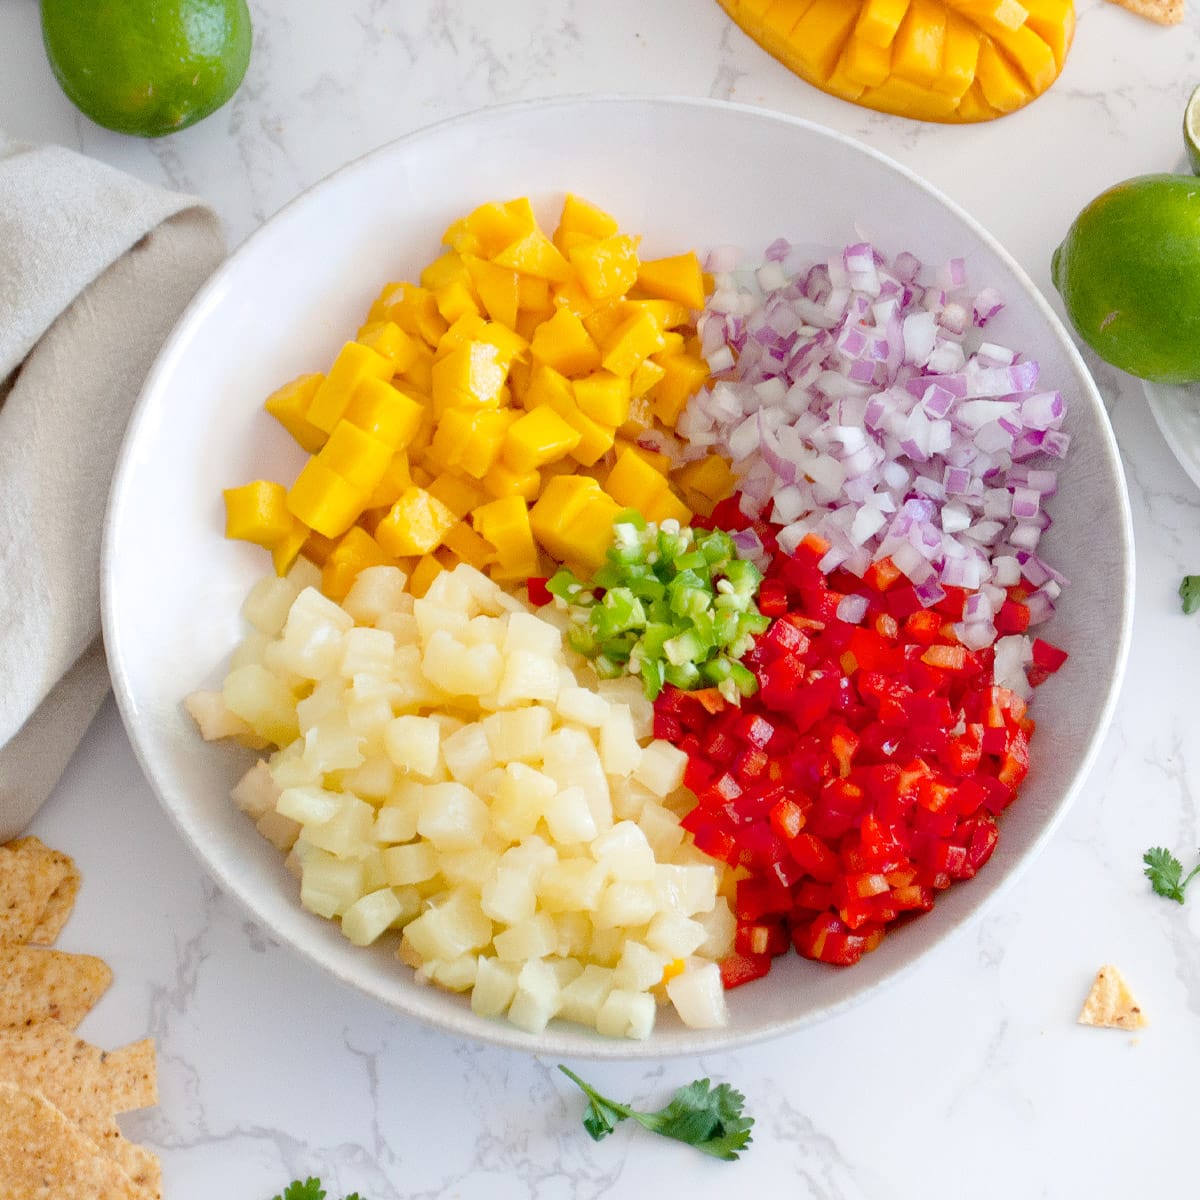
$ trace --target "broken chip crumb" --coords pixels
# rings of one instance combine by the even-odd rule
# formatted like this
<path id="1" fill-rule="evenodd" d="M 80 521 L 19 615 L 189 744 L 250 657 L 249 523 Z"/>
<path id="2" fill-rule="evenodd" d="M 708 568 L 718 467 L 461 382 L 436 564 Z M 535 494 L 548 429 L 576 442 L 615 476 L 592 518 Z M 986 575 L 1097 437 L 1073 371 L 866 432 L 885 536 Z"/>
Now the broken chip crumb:
<path id="1" fill-rule="evenodd" d="M 1185 13 L 1185 0 L 1110 0 L 1134 14 L 1161 25 L 1172 25 L 1182 23 Z"/>
<path id="2" fill-rule="evenodd" d="M 1125 980 L 1118 969 L 1112 965 L 1105 965 L 1098 970 L 1094 982 L 1077 1019 L 1080 1024 L 1127 1030 L 1132 1030 L 1144 1027 L 1147 1023 L 1144 1012 L 1133 996 Z"/>

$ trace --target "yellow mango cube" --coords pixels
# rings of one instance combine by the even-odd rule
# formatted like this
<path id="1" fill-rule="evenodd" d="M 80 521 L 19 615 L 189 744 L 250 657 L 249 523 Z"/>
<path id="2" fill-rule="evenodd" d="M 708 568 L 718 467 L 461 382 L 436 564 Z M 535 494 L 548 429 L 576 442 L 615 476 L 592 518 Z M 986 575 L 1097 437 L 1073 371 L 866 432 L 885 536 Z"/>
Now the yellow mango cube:
<path id="1" fill-rule="evenodd" d="M 443 547 L 453 553 L 457 559 L 479 570 L 485 570 L 495 559 L 495 549 L 465 521 L 460 520 L 446 532 L 443 538 Z"/>
<path id="2" fill-rule="evenodd" d="M 414 566 L 408 580 L 408 589 L 415 598 L 423 598 L 433 581 L 443 570 L 443 564 L 432 554 L 421 556 Z"/>
<path id="3" fill-rule="evenodd" d="M 664 520 L 673 519 L 686 526 L 692 520 L 693 511 L 667 487 L 649 503 L 643 513 L 646 519 L 661 525 Z"/>
<path id="4" fill-rule="evenodd" d="M 571 277 L 570 264 L 553 242 L 538 228 L 528 232 L 493 256 L 492 260 L 496 265 L 514 270 L 523 275 L 532 276 L 547 280 L 564 281 Z"/>
<path id="5" fill-rule="evenodd" d="M 226 513 L 225 537 L 232 539 L 249 541 L 270 550 L 296 529 L 298 522 L 286 507 L 286 489 L 281 483 L 265 480 L 256 480 L 241 486 L 223 490 Z"/>
<path id="6" fill-rule="evenodd" d="M 574 399 L 579 409 L 586 415 L 599 423 L 611 426 L 618 426 L 624 423 L 629 413 L 631 393 L 630 379 L 601 369 L 573 382 Z"/>
<path id="7" fill-rule="evenodd" d="M 530 342 L 531 353 L 535 360 L 553 368 L 565 376 L 576 376 L 586 374 L 600 366 L 601 358 L 600 350 L 577 315 L 565 308 L 560 308 L 553 317 L 539 325 Z"/>
<path id="8" fill-rule="evenodd" d="M 688 400 L 709 379 L 709 370 L 706 362 L 698 356 L 687 353 L 669 355 L 660 355 L 655 360 L 664 371 L 664 377 L 648 392 L 656 417 L 669 427 L 673 427 Z"/>
<path id="9" fill-rule="evenodd" d="M 432 397 L 435 416 L 439 418 L 450 408 L 465 408 L 498 407 L 507 372 L 500 361 L 499 350 L 491 343 L 473 340 L 460 345 L 432 365 Z"/>
<path id="10" fill-rule="evenodd" d="M 695 491 L 713 501 L 718 501 L 732 494 L 736 481 L 728 461 L 720 455 L 711 452 L 702 458 L 686 464 L 673 473 L 673 477 L 681 488 Z"/>
<path id="11" fill-rule="evenodd" d="M 367 502 L 367 509 L 389 508 L 407 488 L 413 486 L 413 482 L 408 457 L 404 451 L 397 451 L 392 457 L 379 482 Z"/>
<path id="12" fill-rule="evenodd" d="M 484 309 L 491 318 L 511 328 L 516 325 L 519 303 L 519 277 L 514 270 L 499 266 L 489 260 L 472 255 L 465 255 L 464 260 Z"/>
<path id="13" fill-rule="evenodd" d="M 639 290 L 648 296 L 674 302 L 689 310 L 699 310 L 705 306 L 705 290 L 702 267 L 694 252 L 687 253 L 651 260 L 643 260 L 639 263 L 636 282 Z"/>
<path id="14" fill-rule="evenodd" d="M 390 380 L 395 372 L 391 359 L 361 342 L 352 341 L 344 344 L 324 378 L 320 381 L 313 394 L 306 415 L 307 421 L 327 435 L 341 418 L 353 392 L 364 379 L 371 378 Z"/>
<path id="15" fill-rule="evenodd" d="M 335 426 L 328 439 L 316 457 L 326 467 L 345 479 L 358 490 L 369 496 L 381 480 L 392 458 L 393 448 L 351 422 L 343 418 Z"/>
<path id="16" fill-rule="evenodd" d="M 565 253 L 564 240 L 572 235 L 582 235 L 593 240 L 606 238 L 617 234 L 619 226 L 615 218 L 580 196 L 569 193 L 565 197 L 559 220 L 553 239 L 556 246 Z"/>
<path id="17" fill-rule="evenodd" d="M 625 294 L 636 282 L 638 269 L 637 240 L 629 235 L 616 234 L 598 240 L 573 246 L 568 253 L 569 260 L 583 289 L 592 300 L 612 299 Z"/>
<path id="18" fill-rule="evenodd" d="M 394 373 L 402 372 L 410 366 L 418 353 L 418 344 L 414 338 L 393 321 L 384 320 L 367 323 L 358 330 L 356 340 L 382 354 L 392 361 Z"/>
<path id="19" fill-rule="evenodd" d="M 529 201 L 521 199 L 504 203 L 488 202 L 479 206 L 447 229 L 442 241 L 461 253 L 490 258 L 537 226 Z"/>
<path id="20" fill-rule="evenodd" d="M 487 494 L 479 484 L 452 473 L 443 473 L 431 480 L 427 486 L 427 490 L 453 513 L 456 518 L 462 519 L 473 509 L 486 500 Z"/>
<path id="21" fill-rule="evenodd" d="M 288 574 L 312 534 L 308 527 L 298 520 L 294 520 L 293 529 L 271 548 L 272 562 L 276 575 L 282 577 Z"/>
<path id="22" fill-rule="evenodd" d="M 328 538 L 339 538 L 357 519 L 365 507 L 370 492 L 353 484 L 314 456 L 308 460 L 288 491 L 286 500 L 288 511 L 310 528 Z"/>
<path id="23" fill-rule="evenodd" d="M 612 540 L 613 525 L 623 508 L 602 491 L 599 499 L 587 504 L 566 536 L 568 543 L 565 559 L 577 571 L 590 575 L 604 565 Z"/>
<path id="24" fill-rule="evenodd" d="M 436 458 L 447 467 L 456 467 L 474 478 L 482 479 L 501 455 L 507 433 L 517 418 L 515 413 L 507 409 L 474 410 L 450 409 L 444 413 L 435 433 L 431 449 Z"/>
<path id="25" fill-rule="evenodd" d="M 539 494 L 541 486 L 541 475 L 535 468 L 525 472 L 516 472 L 503 461 L 496 461 L 481 481 L 487 494 L 495 498 L 518 496 L 525 500 L 533 500 Z"/>
<path id="26" fill-rule="evenodd" d="M 309 373 L 297 377 L 270 394 L 264 403 L 265 410 L 273 416 L 307 453 L 315 453 L 325 441 L 326 433 L 310 422 L 307 415 L 313 398 L 324 379 L 323 373 Z"/>
<path id="27" fill-rule="evenodd" d="M 629 377 L 646 358 L 662 349 L 665 344 L 662 330 L 652 310 L 640 305 L 631 311 L 609 336 L 602 346 L 602 362 L 605 369 L 617 375 Z"/>
<path id="28" fill-rule="evenodd" d="M 412 442 L 420 428 L 424 413 L 424 404 L 387 382 L 376 378 L 368 378 L 361 382 L 350 397 L 342 418 L 368 433 L 390 447 L 393 451 L 404 448 Z"/>
<path id="29" fill-rule="evenodd" d="M 627 301 L 621 298 L 597 305 L 589 311 L 579 314 L 588 332 L 596 343 L 602 346 L 616 329 L 628 315 Z"/>
<path id="30" fill-rule="evenodd" d="M 452 249 L 448 249 L 441 256 L 425 266 L 419 277 L 419 284 L 436 295 L 438 290 L 455 282 L 464 282 L 470 285 L 470 277 L 460 254 Z"/>
<path id="31" fill-rule="evenodd" d="M 666 477 L 639 455 L 627 449 L 619 453 L 616 461 L 602 487 L 622 508 L 633 508 L 645 514 L 662 493 L 669 489 Z"/>
<path id="32" fill-rule="evenodd" d="M 425 489 L 414 486 L 405 490 L 375 528 L 375 539 L 390 557 L 429 555 L 440 545 L 445 533 L 459 520 L 445 505 Z"/>
<path id="33" fill-rule="evenodd" d="M 344 599 L 358 574 L 367 567 L 387 565 L 390 561 L 389 557 L 374 539 L 362 528 L 356 525 L 351 527 L 338 541 L 322 566 L 321 589 L 324 595 L 337 602 Z"/>
<path id="34" fill-rule="evenodd" d="M 521 416 L 508 428 L 502 449 L 503 461 L 514 473 L 521 474 L 536 470 L 547 463 L 563 457 L 578 445 L 582 436 L 549 406 L 544 405 L 535 408 Z"/>
<path id="35" fill-rule="evenodd" d="M 669 455 L 641 445 L 627 437 L 622 436 L 617 439 L 615 446 L 618 455 L 628 452 L 636 455 L 661 475 L 666 477 L 672 468 L 673 461 Z"/>
<path id="36" fill-rule="evenodd" d="M 640 363 L 630 377 L 628 383 L 631 399 L 643 397 L 657 384 L 665 377 L 665 369 L 652 358 L 647 358 Z"/>
<path id="37" fill-rule="evenodd" d="M 472 282 L 469 277 L 465 280 L 455 280 L 434 289 L 433 294 L 440 314 L 452 327 L 459 318 L 467 314 L 481 316 L 482 303 L 475 290 Z"/>
<path id="38" fill-rule="evenodd" d="M 530 523 L 529 510 L 524 500 L 517 496 L 506 496 L 494 500 L 475 509 L 471 516 L 474 529 L 493 548 L 501 566 L 506 570 L 527 575 L 536 573 L 538 562 L 537 551 Z"/>
<path id="39" fill-rule="evenodd" d="M 438 311 L 433 293 L 427 288 L 407 282 L 386 284 L 376 301 L 372 304 L 368 312 L 368 321 L 388 320 L 397 324 L 407 333 L 422 340 L 428 348 L 435 346 L 447 327 L 447 323 Z"/>

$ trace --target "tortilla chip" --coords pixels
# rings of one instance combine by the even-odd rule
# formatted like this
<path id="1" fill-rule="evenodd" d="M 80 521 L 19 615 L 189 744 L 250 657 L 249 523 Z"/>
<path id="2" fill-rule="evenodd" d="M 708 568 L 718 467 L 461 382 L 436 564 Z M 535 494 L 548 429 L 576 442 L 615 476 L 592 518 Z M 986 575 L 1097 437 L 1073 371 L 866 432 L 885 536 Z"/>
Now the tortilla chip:
<path id="1" fill-rule="evenodd" d="M 1078 1018 L 1078 1023 L 1096 1026 L 1132 1030 L 1144 1027 L 1147 1023 L 1144 1013 L 1130 991 L 1126 982 L 1117 968 L 1111 965 L 1105 965 L 1099 969 Z"/>
<path id="2" fill-rule="evenodd" d="M 0 1030 L 0 1082 L 13 1084 L 27 1091 L 39 1091 L 98 1146 L 99 1150 L 118 1163 L 141 1189 L 146 1200 L 157 1200 L 161 1195 L 161 1166 L 153 1152 L 123 1138 L 115 1115 L 158 1103 L 154 1043 L 147 1039 L 109 1053 L 78 1038 L 60 1021 L 44 1021 L 21 1029 Z"/>
<path id="3" fill-rule="evenodd" d="M 144 1200 L 144 1191 L 110 1158 L 101 1153 L 95 1143 L 40 1093 L 27 1091 L 12 1084 L 0 1083 L 0 1195 L 18 1200 Z"/>
<path id="4" fill-rule="evenodd" d="M 51 898 L 72 872 L 74 866 L 68 856 L 49 849 L 35 837 L 27 837 L 0 847 L 0 944 L 23 944 L 30 941 L 43 918 Z"/>
<path id="5" fill-rule="evenodd" d="M 1114 3 L 1141 17 L 1162 25 L 1174 25 L 1182 22 L 1185 14 L 1185 0 L 1110 0 Z"/>
<path id="6" fill-rule="evenodd" d="M 96 957 L 25 946 L 0 946 L 0 1028 L 27 1026 L 39 1021 L 56 1020 L 73 1029 L 108 987 L 112 979 L 112 971 L 104 961 Z"/>

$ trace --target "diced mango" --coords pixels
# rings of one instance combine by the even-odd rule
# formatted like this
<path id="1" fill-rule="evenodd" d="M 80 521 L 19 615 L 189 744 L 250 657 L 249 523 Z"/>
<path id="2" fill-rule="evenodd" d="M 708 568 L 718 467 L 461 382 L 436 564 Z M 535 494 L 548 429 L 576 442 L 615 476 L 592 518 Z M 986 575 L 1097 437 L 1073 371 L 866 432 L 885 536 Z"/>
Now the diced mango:
<path id="1" fill-rule="evenodd" d="M 492 260 L 496 265 L 509 268 L 523 275 L 532 276 L 547 280 L 564 281 L 570 277 L 571 268 L 563 254 L 541 230 L 535 228 L 494 255 Z"/>
<path id="2" fill-rule="evenodd" d="M 418 352 L 418 345 L 412 336 L 393 321 L 383 320 L 368 323 L 359 329 L 356 340 L 382 354 L 392 362 L 394 373 L 400 373 L 410 367 Z"/>
<path id="3" fill-rule="evenodd" d="M 530 524 L 537 541 L 557 560 L 582 565 L 589 573 L 603 564 L 611 539 L 612 524 L 622 507 L 603 491 L 597 481 L 587 476 L 562 475 L 549 480 L 536 503 L 530 509 Z"/>
<path id="4" fill-rule="evenodd" d="M 392 458 L 393 448 L 346 419 L 341 419 L 334 427 L 329 438 L 316 457 L 323 465 L 340 476 L 365 495 L 369 496 L 381 480 Z"/>
<path id="5" fill-rule="evenodd" d="M 366 503 L 367 509 L 389 508 L 403 492 L 413 485 L 413 481 L 407 454 L 401 451 L 394 453 L 378 484 Z"/>
<path id="6" fill-rule="evenodd" d="M 494 498 L 517 496 L 525 500 L 534 500 L 538 494 L 541 486 L 541 477 L 539 471 L 535 469 L 523 472 L 516 472 L 503 461 L 497 461 L 489 470 L 482 480 L 485 491 Z"/>
<path id="7" fill-rule="evenodd" d="M 531 527 L 529 510 L 524 500 L 517 496 L 507 496 L 492 501 L 474 510 L 471 518 L 475 531 L 492 546 L 504 571 L 513 578 L 535 574 L 538 566 L 537 551 Z"/>
<path id="8" fill-rule="evenodd" d="M 388 320 L 397 324 L 407 333 L 422 340 L 429 347 L 435 346 L 447 327 L 447 323 L 438 311 L 436 301 L 431 291 L 427 288 L 407 282 L 386 284 L 368 312 L 368 321 Z"/>
<path id="9" fill-rule="evenodd" d="M 689 525 L 693 516 L 692 510 L 668 488 L 663 491 L 648 503 L 643 513 L 647 520 L 660 524 L 667 520 L 676 520 L 681 525 Z"/>
<path id="10" fill-rule="evenodd" d="M 286 576 L 309 541 L 315 535 L 301 522 L 297 520 L 294 524 L 292 530 L 271 548 L 272 564 L 276 575 L 280 577 Z"/>
<path id="11" fill-rule="evenodd" d="M 448 408 L 466 408 L 497 407 L 506 376 L 497 348 L 492 343 L 472 340 L 461 344 L 432 366 L 432 397 L 435 416 L 440 419 Z"/>
<path id="12" fill-rule="evenodd" d="M 549 406 L 543 405 L 528 412 L 515 421 L 507 430 L 502 451 L 504 463 L 513 471 L 519 474 L 536 470 L 547 463 L 563 457 L 578 445 L 583 435 L 570 425 Z"/>
<path id="13" fill-rule="evenodd" d="M 599 370 L 572 382 L 575 403 L 583 413 L 599 423 L 611 426 L 621 426 L 629 416 L 631 389 L 630 379 L 606 370 Z"/>
<path id="14" fill-rule="evenodd" d="M 644 459 L 628 449 L 618 454 L 616 461 L 602 487 L 621 507 L 635 509 L 646 515 L 650 508 L 668 488 L 667 479 Z"/>
<path id="15" fill-rule="evenodd" d="M 433 581 L 443 570 L 443 565 L 432 553 L 421 557 L 414 566 L 408 581 L 408 588 L 414 597 L 419 598 L 424 597 Z"/>
<path id="16" fill-rule="evenodd" d="M 419 430 L 424 413 L 424 405 L 388 382 L 373 377 L 362 380 L 351 396 L 342 418 L 373 436 L 394 450 L 402 449 L 411 443 Z"/>
<path id="17" fill-rule="evenodd" d="M 428 555 L 440 545 L 445 534 L 459 519 L 440 501 L 423 488 L 411 487 L 404 492 L 376 527 L 375 538 L 389 556 L 398 557 Z"/>
<path id="18" fill-rule="evenodd" d="M 487 494 L 480 485 L 459 476 L 447 473 L 439 475 L 428 483 L 427 490 L 459 519 L 466 517 L 471 510 L 485 501 Z"/>
<path id="19" fill-rule="evenodd" d="M 365 507 L 371 491 L 355 486 L 314 456 L 308 460 L 287 493 L 287 509 L 308 527 L 329 538 L 338 538 L 354 523 Z"/>
<path id="20" fill-rule="evenodd" d="M 358 574 L 367 567 L 385 565 L 390 561 L 388 556 L 374 539 L 358 525 L 351 527 L 337 542 L 322 567 L 321 590 L 325 595 L 336 601 L 344 599 Z"/>
<path id="21" fill-rule="evenodd" d="M 324 378 L 319 383 L 314 392 L 306 414 L 307 421 L 327 435 L 343 414 L 352 394 L 362 380 L 372 377 L 389 381 L 394 373 L 393 363 L 389 358 L 361 342 L 353 341 L 344 344 Z"/>
<path id="22" fill-rule="evenodd" d="M 648 296 L 677 302 L 689 309 L 698 310 L 705 306 L 705 290 L 701 265 L 694 252 L 664 258 L 641 261 L 638 266 L 636 281 L 639 289 Z"/>
<path id="23" fill-rule="evenodd" d="M 519 277 L 514 270 L 497 265 L 491 261 L 467 254 L 464 259 L 473 283 L 487 313 L 492 319 L 510 327 L 515 327 L 519 306 Z"/>
<path id="24" fill-rule="evenodd" d="M 603 239 L 618 233 L 618 223 L 613 217 L 590 202 L 574 194 L 566 194 L 558 225 L 553 238 L 555 245 L 566 254 L 562 241 L 572 235 L 583 235 L 591 239 Z"/>
<path id="25" fill-rule="evenodd" d="M 615 234 L 609 237 L 574 246 L 567 255 L 585 292 L 593 300 L 609 300 L 628 292 L 636 281 L 638 268 L 637 241 L 629 235 Z"/>
<path id="26" fill-rule="evenodd" d="M 226 512 L 225 537 L 233 539 L 250 541 L 269 550 L 297 529 L 297 520 L 288 510 L 286 504 L 286 489 L 280 483 L 264 480 L 257 480 L 241 486 L 223 490 Z"/>
<path id="27" fill-rule="evenodd" d="M 611 333 L 602 346 L 602 364 L 606 370 L 620 376 L 629 377 L 646 358 L 662 349 L 664 345 L 663 331 L 652 310 L 639 303 Z"/>
<path id="28" fill-rule="evenodd" d="M 443 538 L 443 547 L 451 551 L 459 561 L 467 563 L 479 570 L 484 570 L 495 559 L 495 552 L 492 546 L 466 522 L 460 520 L 447 531 Z"/>
<path id="29" fill-rule="evenodd" d="M 659 355 L 655 361 L 664 369 L 664 376 L 648 393 L 655 414 L 666 426 L 673 427 L 689 398 L 704 385 L 710 375 L 706 361 L 696 356 L 684 353 L 672 355 Z"/>
<path id="30" fill-rule="evenodd" d="M 470 278 L 466 280 L 454 280 L 435 289 L 433 293 L 440 315 L 453 327 L 456 321 L 467 315 L 481 317 L 482 302 L 478 297 Z M 439 342 L 439 346 L 444 342 L 446 334 Z"/>
<path id="31" fill-rule="evenodd" d="M 266 411 L 272 415 L 304 450 L 311 454 L 316 452 L 323 443 L 327 434 L 309 421 L 307 414 L 317 390 L 325 378 L 322 373 L 308 373 L 295 378 L 269 395 L 264 404 Z"/>
<path id="32" fill-rule="evenodd" d="M 631 401 L 644 396 L 666 376 L 665 368 L 652 358 L 647 358 L 640 362 L 628 381 L 628 385 Z"/>
<path id="33" fill-rule="evenodd" d="M 531 353 L 536 361 L 553 368 L 565 376 L 583 375 L 599 367 L 601 360 L 600 350 L 577 315 L 565 308 L 559 308 L 553 317 L 539 325 L 530 343 Z"/>
<path id="34" fill-rule="evenodd" d="M 472 410 L 456 408 L 444 412 L 438 425 L 431 448 L 432 453 L 444 468 L 454 467 L 477 479 L 482 479 L 498 459 L 505 443 L 506 434 L 517 418 L 515 413 L 506 409 Z"/>
<path id="35" fill-rule="evenodd" d="M 685 465 L 674 472 L 674 478 L 681 487 L 696 491 L 714 501 L 719 501 L 732 493 L 736 480 L 727 460 L 718 454 L 708 454 L 703 457 Z"/>

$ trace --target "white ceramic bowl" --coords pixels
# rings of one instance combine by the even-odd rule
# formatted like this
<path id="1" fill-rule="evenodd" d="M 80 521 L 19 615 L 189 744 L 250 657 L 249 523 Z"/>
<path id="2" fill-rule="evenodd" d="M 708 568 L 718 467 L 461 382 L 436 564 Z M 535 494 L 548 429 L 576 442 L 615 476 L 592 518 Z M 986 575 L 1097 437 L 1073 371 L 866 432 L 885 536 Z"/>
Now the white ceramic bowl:
<path id="1" fill-rule="evenodd" d="M 462 1036 L 548 1053 L 597 1058 L 692 1054 L 772 1036 L 818 1020 L 866 996 L 904 971 L 1001 893 L 1044 842 L 1083 782 L 1114 705 L 1129 640 L 1132 599 L 1131 521 L 1114 439 L 1093 382 L 1058 319 L 1018 266 L 971 218 L 905 169 L 847 138 L 797 119 L 717 102 L 606 98 L 543 102 L 493 109 L 419 132 L 353 162 L 294 201 L 247 241 L 212 278 L 185 313 L 148 378 L 119 463 L 108 512 L 103 573 L 104 631 L 118 704 L 141 765 L 169 814 L 222 888 L 240 899 L 263 926 L 324 969 L 404 1014 Z M 1069 667 L 1038 691 L 1032 768 L 1020 800 L 1005 814 L 998 851 L 980 876 L 941 895 L 935 910 L 893 934 L 852 969 L 833 969 L 786 956 L 767 978 L 731 994 L 732 1022 L 725 1030 L 695 1033 L 665 1018 L 645 1043 L 609 1041 L 563 1023 L 534 1038 L 506 1023 L 476 1017 L 464 998 L 419 985 L 387 952 L 356 949 L 330 924 L 301 910 L 294 879 L 227 797 L 247 758 L 225 746 L 203 744 L 180 704 L 187 691 L 216 684 L 240 630 L 239 605 L 266 562 L 255 548 L 224 540 L 221 489 L 258 477 L 291 478 L 302 457 L 260 404 L 279 382 L 326 365 L 385 280 L 411 277 L 434 255 L 447 223 L 482 201 L 531 195 L 552 218 L 568 189 L 613 211 L 624 230 L 642 232 L 647 256 L 735 242 L 755 254 L 781 234 L 828 253 L 864 232 L 889 254 L 908 249 L 929 262 L 964 255 L 973 285 L 994 284 L 1008 303 L 988 334 L 1033 356 L 1068 400 L 1072 446 L 1044 547 L 1071 580 L 1049 636 L 1072 652 Z"/>

